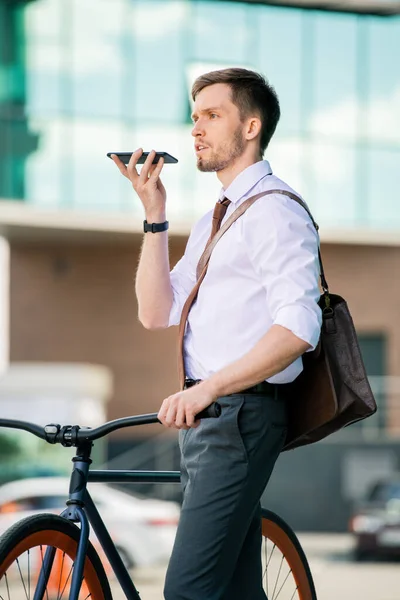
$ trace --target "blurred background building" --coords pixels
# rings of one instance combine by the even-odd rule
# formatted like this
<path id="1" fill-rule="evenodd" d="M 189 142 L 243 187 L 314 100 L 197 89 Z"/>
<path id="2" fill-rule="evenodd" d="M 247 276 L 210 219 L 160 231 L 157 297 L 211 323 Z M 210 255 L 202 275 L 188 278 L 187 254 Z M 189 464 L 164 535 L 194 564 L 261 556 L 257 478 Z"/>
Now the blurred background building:
<path id="1" fill-rule="evenodd" d="M 138 323 L 134 281 L 142 237 L 143 212 L 139 199 L 105 154 L 109 151 L 143 149 L 166 150 L 179 159 L 178 165 L 165 165 L 162 178 L 167 189 L 172 265 L 181 257 L 192 223 L 213 205 L 220 189 L 216 175 L 197 173 L 191 133 L 191 85 L 197 75 L 215 68 L 242 66 L 263 72 L 276 89 L 281 101 L 282 119 L 266 155 L 274 171 L 305 196 L 320 227 L 324 264 L 331 290 L 345 296 L 352 311 L 368 371 L 381 410 L 375 416 L 314 446 L 282 455 L 264 500 L 300 529 L 345 529 L 350 506 L 377 477 L 400 469 L 400 327 L 399 323 L 400 221 L 399 199 L 400 177 L 400 2 L 380 0 L 247 2 L 192 0 L 0 0 L 0 236 L 0 362 L 4 375 L 0 382 L 0 410 L 3 417 L 24 413 L 26 419 L 48 422 L 68 417 L 83 425 L 131 414 L 157 411 L 162 399 L 177 389 L 175 349 L 176 331 L 148 332 Z M 176 440 L 157 427 L 123 431 L 109 440 L 108 455 L 114 467 L 177 466 Z M 64 410 L 72 405 L 69 393 L 80 399 L 87 410 Z M 53 404 L 48 392 L 60 387 Z"/>

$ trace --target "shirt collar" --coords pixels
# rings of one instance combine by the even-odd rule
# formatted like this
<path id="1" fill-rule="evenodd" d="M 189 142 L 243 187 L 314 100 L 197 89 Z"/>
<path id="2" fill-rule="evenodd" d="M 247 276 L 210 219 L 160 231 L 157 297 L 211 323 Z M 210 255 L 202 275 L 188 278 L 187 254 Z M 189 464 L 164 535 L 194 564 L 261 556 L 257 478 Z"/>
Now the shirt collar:
<path id="1" fill-rule="evenodd" d="M 227 188 L 228 189 L 221 188 L 219 199 L 221 200 L 225 196 L 234 204 L 238 202 L 264 177 L 272 174 L 272 170 L 268 161 L 266 159 L 255 163 L 246 168 L 240 173 L 236 177 Z"/>

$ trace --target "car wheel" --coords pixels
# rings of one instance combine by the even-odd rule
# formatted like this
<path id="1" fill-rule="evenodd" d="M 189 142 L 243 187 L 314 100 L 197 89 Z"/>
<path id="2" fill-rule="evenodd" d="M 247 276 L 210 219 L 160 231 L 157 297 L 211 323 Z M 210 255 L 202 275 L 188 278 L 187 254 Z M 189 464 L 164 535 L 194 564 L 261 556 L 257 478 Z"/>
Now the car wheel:
<path id="1" fill-rule="evenodd" d="M 370 556 L 369 552 L 363 549 L 359 548 L 355 548 L 353 553 L 353 557 L 355 561 L 360 562 L 366 561 Z"/>

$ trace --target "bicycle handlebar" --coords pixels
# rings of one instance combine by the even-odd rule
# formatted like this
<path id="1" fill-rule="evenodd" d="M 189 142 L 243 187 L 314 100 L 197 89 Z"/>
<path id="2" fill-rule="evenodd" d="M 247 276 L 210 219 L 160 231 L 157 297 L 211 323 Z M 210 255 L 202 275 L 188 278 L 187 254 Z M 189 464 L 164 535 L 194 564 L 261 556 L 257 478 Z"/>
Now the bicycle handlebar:
<path id="1" fill-rule="evenodd" d="M 49 424 L 44 427 L 30 422 L 8 419 L 0 419 L 0 427 L 12 428 L 26 431 L 52 444 L 59 443 L 65 447 L 77 446 L 85 442 L 93 441 L 102 437 L 116 430 L 131 426 L 160 423 L 156 413 L 121 418 L 107 422 L 100 426 L 93 429 L 89 428 L 82 428 L 78 425 L 72 426 L 70 425 L 62 426 L 58 424 Z M 218 418 L 221 412 L 221 407 L 216 401 L 198 414 L 195 419 L 210 418 Z"/>

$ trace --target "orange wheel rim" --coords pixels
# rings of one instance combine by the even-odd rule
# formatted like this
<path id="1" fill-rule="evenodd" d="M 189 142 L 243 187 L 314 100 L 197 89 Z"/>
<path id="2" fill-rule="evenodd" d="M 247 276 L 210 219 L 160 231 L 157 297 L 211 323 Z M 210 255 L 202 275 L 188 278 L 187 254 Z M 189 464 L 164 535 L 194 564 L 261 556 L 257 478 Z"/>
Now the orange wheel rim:
<path id="1" fill-rule="evenodd" d="M 73 561 L 75 560 L 77 551 L 77 542 L 67 535 L 61 532 L 49 530 L 44 530 L 31 534 L 19 542 L 10 552 L 0 567 L 0 580 L 12 563 L 25 552 L 39 546 L 51 546 L 63 552 Z M 91 562 L 86 557 L 84 568 L 84 581 L 92 598 L 99 599 L 104 598 L 103 591 L 97 574 Z M 58 561 L 56 552 L 55 562 Z"/>
<path id="2" fill-rule="evenodd" d="M 262 522 L 262 535 L 270 540 L 277 546 L 284 556 L 291 568 L 299 594 L 301 600 L 312 600 L 312 596 L 308 579 L 303 563 L 293 543 L 284 531 L 275 523 L 263 517 Z"/>

